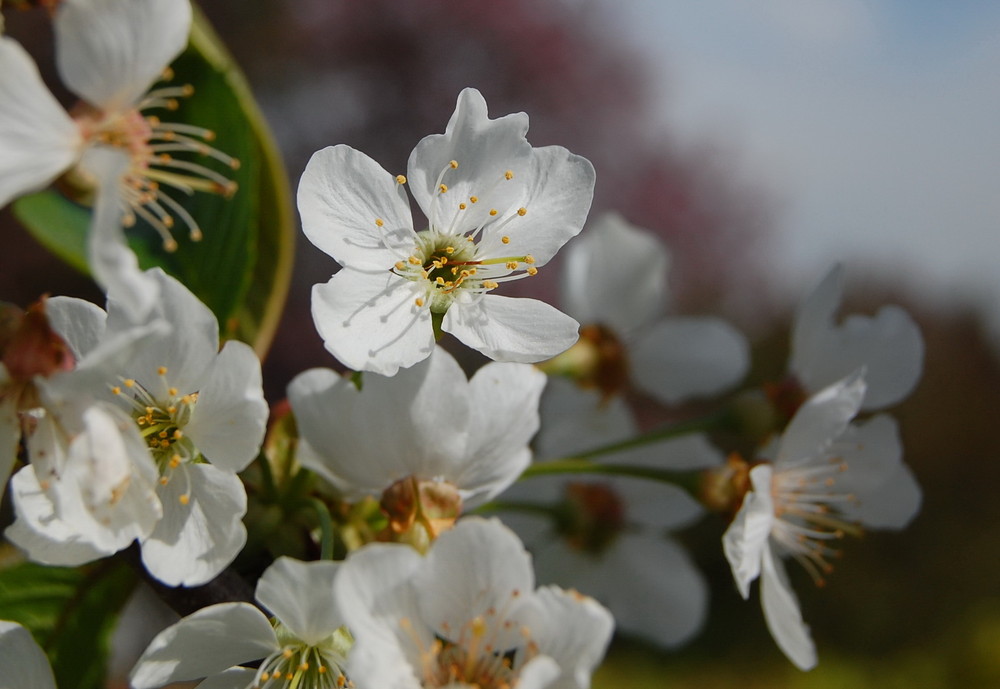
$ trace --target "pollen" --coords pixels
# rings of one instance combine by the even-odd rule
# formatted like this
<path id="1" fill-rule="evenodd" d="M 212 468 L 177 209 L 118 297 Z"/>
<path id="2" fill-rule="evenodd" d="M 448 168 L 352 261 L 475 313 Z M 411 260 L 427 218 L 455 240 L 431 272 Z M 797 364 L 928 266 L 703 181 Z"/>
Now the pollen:
<path id="1" fill-rule="evenodd" d="M 121 388 L 117 386 L 113 386 L 115 387 L 112 387 L 112 393 L 116 395 L 120 395 L 121 393 Z"/>
<path id="2" fill-rule="evenodd" d="M 127 379 L 122 382 L 126 386 L 124 387 L 130 388 L 134 387 L 135 383 L 135 379 Z"/>
<path id="3" fill-rule="evenodd" d="M 459 165 L 457 160 L 451 160 L 449 163 L 449 167 L 452 169 L 456 169 L 460 166 Z"/>
<path id="4" fill-rule="evenodd" d="M 465 203 L 464 202 L 459 204 L 459 209 L 461 210 L 465 210 L 467 207 Z"/>
<path id="5" fill-rule="evenodd" d="M 394 265 L 394 267 L 398 270 L 403 270 L 406 268 L 406 264 L 402 261 L 397 261 Z"/>
<path id="6" fill-rule="evenodd" d="M 530 265 L 535 263 L 535 258 L 531 255 L 529 254 L 524 257 L 524 262 Z"/>
<path id="7" fill-rule="evenodd" d="M 496 216 L 498 213 L 497 209 L 494 208 L 489 211 L 489 215 L 492 216 Z"/>
<path id="8" fill-rule="evenodd" d="M 168 394 L 172 397 L 174 397 L 178 395 L 179 391 L 176 387 L 172 387 L 168 388 Z"/>
<path id="9" fill-rule="evenodd" d="M 181 505 L 188 505 L 190 501 L 190 495 L 188 494 L 182 494 L 178 499 Z"/>
<path id="10" fill-rule="evenodd" d="M 157 370 L 158 375 L 163 376 L 168 372 L 168 368 L 164 366 L 160 366 Z"/>
<path id="11" fill-rule="evenodd" d="M 478 200 L 479 200 L 477 196 L 470 196 L 470 202 L 474 204 L 478 202 Z"/>
<path id="12" fill-rule="evenodd" d="M 438 188 L 440 193 L 445 193 L 449 190 L 448 189 L 447 185 L 443 184 L 440 184 Z"/>
<path id="13" fill-rule="evenodd" d="M 526 270 L 527 274 L 531 276 L 537 275 L 538 271 L 538 269 L 532 266 L 529 266 Z"/>
<path id="14" fill-rule="evenodd" d="M 509 181 L 513 179 L 514 175 L 513 171 L 509 170 L 507 170 L 504 174 L 505 179 Z"/>
<path id="15" fill-rule="evenodd" d="M 400 174 L 395 177 L 395 179 L 396 183 L 401 185 L 406 183 L 407 179 L 404 175 Z"/>
<path id="16" fill-rule="evenodd" d="M 504 244 L 509 244 L 510 242 L 510 237 L 508 236 L 504 236 L 501 238 L 501 242 Z"/>
<path id="17" fill-rule="evenodd" d="M 381 227 L 385 226 L 384 225 L 384 221 L 380 218 L 376 218 L 375 221 L 376 226 Z"/>
<path id="18" fill-rule="evenodd" d="M 425 303 L 423 299 L 419 297 L 415 299 L 415 305 L 418 307 L 423 307 Z"/>

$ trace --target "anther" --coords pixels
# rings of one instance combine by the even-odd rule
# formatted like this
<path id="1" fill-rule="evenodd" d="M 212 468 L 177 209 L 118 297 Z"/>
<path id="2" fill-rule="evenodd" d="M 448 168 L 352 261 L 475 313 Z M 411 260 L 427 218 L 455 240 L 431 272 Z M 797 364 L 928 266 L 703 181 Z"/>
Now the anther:
<path id="1" fill-rule="evenodd" d="M 507 170 L 504 174 L 505 180 L 509 180 L 513 179 L 514 175 L 513 171 L 509 170 Z"/>
<path id="2" fill-rule="evenodd" d="M 465 210 L 467 207 L 465 203 L 464 202 L 459 204 L 459 209 L 461 210 Z"/>
<path id="3" fill-rule="evenodd" d="M 399 184 L 401 185 L 406 183 L 407 179 L 404 175 L 400 174 L 395 177 L 395 181 Z"/>
<path id="4" fill-rule="evenodd" d="M 415 256 L 411 256 L 407 259 L 410 264 L 415 265 L 421 265 L 421 261 L 417 258 Z"/>
<path id="5" fill-rule="evenodd" d="M 127 388 L 132 388 L 135 384 L 135 380 L 133 379 L 127 379 L 123 381 L 123 383 Z"/>
<path id="6" fill-rule="evenodd" d="M 449 162 L 449 166 L 453 169 L 457 169 L 459 165 L 457 161 L 456 160 L 452 160 Z"/>
<path id="7" fill-rule="evenodd" d="M 522 217 L 526 215 L 527 211 L 527 209 L 523 207 L 522 207 L 518 209 L 517 214 Z"/>
<path id="8" fill-rule="evenodd" d="M 423 299 L 419 297 L 415 299 L 415 305 L 418 307 L 422 307 L 425 303 Z"/>
<path id="9" fill-rule="evenodd" d="M 115 387 L 112 387 L 112 393 L 116 395 L 122 394 L 121 393 L 121 388 L 117 386 L 113 386 Z"/>
<path id="10" fill-rule="evenodd" d="M 376 226 L 380 227 L 384 226 L 384 221 L 380 218 L 376 218 L 375 221 Z"/>
<path id="11" fill-rule="evenodd" d="M 440 184 L 438 188 L 440 193 L 444 193 L 448 191 L 448 186 L 442 183 L 443 184 Z"/>
<path id="12" fill-rule="evenodd" d="M 189 504 L 190 500 L 190 495 L 188 494 L 182 494 L 178 499 L 180 503 L 180 504 L 185 505 Z"/>
<path id="13" fill-rule="evenodd" d="M 530 265 L 535 263 L 535 258 L 531 255 L 529 254 L 524 257 L 524 262 Z"/>
<path id="14" fill-rule="evenodd" d="M 478 200 L 479 200 L 477 196 L 470 196 L 470 202 L 474 204 L 478 202 Z"/>
<path id="15" fill-rule="evenodd" d="M 498 213 L 499 212 L 495 209 L 491 209 L 489 212 L 489 215 L 492 216 L 496 216 Z"/>
<path id="16" fill-rule="evenodd" d="M 157 368 L 158 375 L 163 376 L 164 374 L 165 376 L 168 371 L 167 367 L 163 366 L 161 366 Z"/>
<path id="17" fill-rule="evenodd" d="M 172 397 L 176 396 L 179 392 L 177 388 L 175 387 L 172 387 L 168 388 L 168 394 Z"/>
<path id="18" fill-rule="evenodd" d="M 526 270 L 527 274 L 531 276 L 533 276 L 537 274 L 538 273 L 538 269 L 532 266 L 529 266 Z"/>
<path id="19" fill-rule="evenodd" d="M 406 264 L 402 261 L 397 261 L 395 264 L 395 268 L 398 270 L 403 270 L 406 268 Z"/>
<path id="20" fill-rule="evenodd" d="M 446 254 L 450 254 L 449 255 L 453 254 L 455 250 L 453 246 L 447 246 L 444 250 Z"/>
<path id="21" fill-rule="evenodd" d="M 504 244 L 509 244 L 510 242 L 510 237 L 508 236 L 505 236 L 501 237 L 501 242 Z"/>

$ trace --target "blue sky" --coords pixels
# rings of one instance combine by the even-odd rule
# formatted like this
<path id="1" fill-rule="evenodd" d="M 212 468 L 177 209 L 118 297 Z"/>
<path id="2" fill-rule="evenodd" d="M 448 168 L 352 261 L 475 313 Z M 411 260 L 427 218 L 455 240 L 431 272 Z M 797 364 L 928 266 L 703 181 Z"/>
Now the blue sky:
<path id="1" fill-rule="evenodd" d="M 665 65 L 659 89 L 659 118 L 669 123 L 682 142 L 721 137 L 733 152 L 736 173 L 763 183 L 781 203 L 770 273 L 781 276 L 779 289 L 803 290 L 834 259 L 859 266 L 894 275 L 929 301 L 946 305 L 959 295 L 993 305 L 1000 300 L 1000 60 L 1000 2 L 981 0 L 631 0 L 614 5 L 624 32 L 655 61 Z M 1000 309 L 988 314 L 1000 325 Z"/>

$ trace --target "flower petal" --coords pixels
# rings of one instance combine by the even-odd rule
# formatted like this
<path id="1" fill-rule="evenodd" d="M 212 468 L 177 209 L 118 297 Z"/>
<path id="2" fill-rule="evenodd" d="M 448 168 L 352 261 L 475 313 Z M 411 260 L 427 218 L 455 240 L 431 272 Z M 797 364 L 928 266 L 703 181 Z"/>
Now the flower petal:
<path id="1" fill-rule="evenodd" d="M 667 306 L 668 291 L 666 279 L 670 256 L 665 246 L 652 234 L 629 224 L 618 214 L 608 213 L 588 225 L 578 239 L 568 246 L 561 293 L 564 310 L 581 323 L 606 325 L 622 335 L 651 323 Z"/>
<path id="2" fill-rule="evenodd" d="M 170 62 L 186 47 L 192 19 L 191 7 L 188 0 L 132 0 L 124 3 L 119 0 L 62 0 L 54 21 L 57 65 L 63 80 L 75 93 L 94 105 L 106 110 L 119 110 L 136 105 L 143 94 L 161 75 Z"/>
<path id="3" fill-rule="evenodd" d="M 107 293 L 115 295 L 119 308 L 133 324 L 143 322 L 160 296 L 155 281 L 139 269 L 137 258 L 128 245 L 123 230 L 123 204 L 119 189 L 125 169 L 129 164 L 127 156 L 121 151 L 105 147 L 96 147 L 88 150 L 81 165 L 98 181 L 98 192 L 87 240 L 88 261 L 95 280 Z"/>
<path id="4" fill-rule="evenodd" d="M 430 135 L 421 140 L 411 153 L 408 163 L 408 175 L 412 194 L 433 227 L 443 232 L 453 228 L 458 232 L 470 231 L 489 219 L 489 210 L 496 209 L 498 218 L 506 218 L 518 208 L 524 192 L 523 181 L 531 171 L 532 149 L 525 138 L 529 118 L 523 113 L 510 114 L 494 120 L 488 118 L 486 101 L 477 89 L 466 88 L 459 94 L 455 110 L 447 125 L 444 134 Z M 515 174 L 511 180 L 504 179 L 508 169 Z M 444 183 L 448 191 L 441 193 L 439 183 Z M 450 166 L 451 160 L 458 163 L 457 169 Z M 466 203 L 466 209 L 460 210 L 459 203 Z M 469 202 L 474 195 L 479 202 Z"/>
<path id="5" fill-rule="evenodd" d="M 0 621 L 0 667 L 4 668 L 4 686 L 20 689 L 57 689 L 49 662 L 41 648 L 25 628 L 14 622 Z"/>
<path id="6" fill-rule="evenodd" d="M 479 369 L 469 383 L 469 404 L 471 419 L 468 435 L 470 442 L 465 456 L 473 460 L 465 462 L 455 482 L 467 494 L 465 507 L 470 508 L 497 495 L 517 479 L 530 462 L 531 456 L 528 443 L 539 427 L 539 401 L 547 377 L 535 368 L 524 364 L 493 362 Z"/>
<path id="7" fill-rule="evenodd" d="M 788 658 L 801 670 L 811 670 L 817 663 L 815 647 L 810 637 L 808 628 L 803 621 L 797 599 L 787 580 L 783 564 L 775 558 L 769 548 L 765 548 L 763 555 L 763 568 L 761 576 L 761 601 L 767 626 L 779 647 Z"/>
<path id="8" fill-rule="evenodd" d="M 207 583 L 231 563 L 246 542 L 246 530 L 241 520 L 247 509 L 246 493 L 242 483 L 236 475 L 207 464 L 181 464 L 170 476 L 169 482 L 158 491 L 163 505 L 163 516 L 152 533 L 142 541 L 142 562 L 152 575 L 169 586 L 195 586 Z M 181 502 L 181 495 L 189 495 L 186 503 Z"/>
<path id="9" fill-rule="evenodd" d="M 420 286 L 388 272 L 373 274 L 343 268 L 325 284 L 314 285 L 312 293 L 312 313 L 316 327 L 330 352 L 348 367 L 389 376 L 426 358 L 433 351 L 434 339 L 429 309 L 416 306 L 414 300 L 421 295 Z"/>
<path id="10" fill-rule="evenodd" d="M 844 433 L 850 421 L 857 413 L 865 394 L 865 381 L 861 370 L 812 395 L 797 411 L 787 426 L 778 446 L 775 464 L 780 469 L 822 459 L 834 441 Z"/>
<path id="11" fill-rule="evenodd" d="M 675 404 L 691 397 L 714 395 L 723 391 L 741 380 L 749 367 L 749 347 L 742 333 L 721 319 L 710 317 L 677 317 L 661 321 L 639 336 L 631 352 L 632 360 L 633 382 L 637 387 L 667 404 Z"/>
<path id="12" fill-rule="evenodd" d="M 577 340 L 579 323 L 546 303 L 531 299 L 506 297 L 490 294 L 470 302 L 456 301 L 445 314 L 441 329 L 457 337 L 461 342 L 495 360 L 525 363 L 533 363 L 549 358 L 566 350 Z"/>
<path id="13" fill-rule="evenodd" d="M 197 689 L 245 689 L 252 686 L 257 674 L 257 670 L 248 668 L 238 667 L 233 667 L 215 675 L 208 677 L 197 685 Z"/>
<path id="14" fill-rule="evenodd" d="M 103 309 L 85 300 L 71 297 L 52 297 L 45 301 L 45 313 L 50 325 L 67 343 L 78 361 L 97 347 L 104 337 L 105 333 L 107 316 Z"/>
<path id="15" fill-rule="evenodd" d="M 835 382 L 862 366 L 866 368 L 867 392 L 862 409 L 871 410 L 891 405 L 905 398 L 917 384 L 923 368 L 924 343 L 919 328 L 907 312 L 897 306 L 884 306 L 872 317 L 851 314 L 838 327 L 833 320 L 842 296 L 843 271 L 839 265 L 834 267 L 799 309 L 793 329 L 792 350 L 790 369 L 810 391 L 816 391 Z"/>
<path id="16" fill-rule="evenodd" d="M 201 678 L 223 672 L 232 666 L 265 657 L 280 648 L 273 629 L 266 616 L 254 606 L 247 603 L 233 602 L 212 605 L 199 610 L 160 632 L 143 653 L 130 674 L 130 685 L 135 689 L 152 689 L 176 682 Z"/>
<path id="17" fill-rule="evenodd" d="M 260 362 L 252 348 L 242 342 L 228 341 L 221 351 L 199 390 L 198 401 L 184 430 L 204 456 L 216 467 L 235 473 L 244 470 L 256 456 L 263 441 L 269 411 L 263 395 Z"/>
<path id="18" fill-rule="evenodd" d="M 297 195 L 297 202 L 305 235 L 316 246 L 341 264 L 359 270 L 383 271 L 409 256 L 416 246 L 411 213 L 403 185 L 368 156 L 346 145 L 338 145 L 320 150 L 312 155 L 300 179 Z"/>
<path id="19" fill-rule="evenodd" d="M 768 541 L 774 520 L 774 507 L 771 495 L 771 481 L 773 469 L 769 464 L 759 464 L 750 471 L 753 489 L 745 495 L 743 502 L 736 516 L 723 536 L 723 546 L 726 557 L 729 562 L 738 588 L 743 598 L 748 599 L 750 583 L 760 575 L 763 555 L 769 551 Z"/>
<path id="20" fill-rule="evenodd" d="M 33 61 L 16 41 L 0 34 L 0 150 L 4 151 L 0 159 L 0 207 L 6 206 L 14 198 L 44 187 L 73 164 L 80 152 L 83 142 L 78 128 L 45 86 Z"/>
<path id="21" fill-rule="evenodd" d="M 328 637 L 345 623 L 334 598 L 334 580 L 341 563 L 329 561 L 302 562 L 288 557 L 280 557 L 266 570 L 258 581 L 256 591 L 256 599 L 275 615 L 295 636 L 309 645 L 315 645 Z"/>

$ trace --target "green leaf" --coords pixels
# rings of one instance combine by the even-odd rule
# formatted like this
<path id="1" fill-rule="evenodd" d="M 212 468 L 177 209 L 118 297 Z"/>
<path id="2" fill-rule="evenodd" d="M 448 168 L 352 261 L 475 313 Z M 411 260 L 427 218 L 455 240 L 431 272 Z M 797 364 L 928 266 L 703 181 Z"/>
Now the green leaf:
<path id="1" fill-rule="evenodd" d="M 79 689 L 99 689 L 104 686 L 105 672 L 110 637 L 121 610 L 135 586 L 136 578 L 132 570 L 120 560 L 106 560 L 90 567 L 79 569 L 48 567 L 28 562 L 23 562 L 0 571 L 0 610 L 3 618 L 15 621 L 27 627 L 46 652 L 52 664 L 58 687 Z"/>
<path id="2" fill-rule="evenodd" d="M 243 76 L 200 12 L 196 13 L 189 46 L 173 64 L 171 86 L 191 85 L 194 95 L 179 99 L 177 109 L 146 110 L 145 115 L 157 115 L 162 121 L 192 125 L 212 131 L 215 137 L 207 144 L 241 161 L 237 170 L 204 156 L 179 153 L 175 157 L 210 169 L 237 183 L 238 189 L 232 198 L 206 192 L 185 193 L 160 186 L 195 218 L 204 238 L 192 242 L 184 221 L 177 215 L 171 231 L 179 246 L 173 254 L 164 250 L 162 239 L 153 227 L 140 219 L 126 234 L 142 268 L 158 266 L 185 283 L 215 314 L 221 323 L 223 338 L 247 341 L 263 356 L 273 338 L 290 283 L 295 229 L 289 184 L 276 146 Z M 56 192 L 46 191 L 19 199 L 14 205 L 15 215 L 43 245 L 76 269 L 87 272 L 86 243 L 90 212 Z"/>

